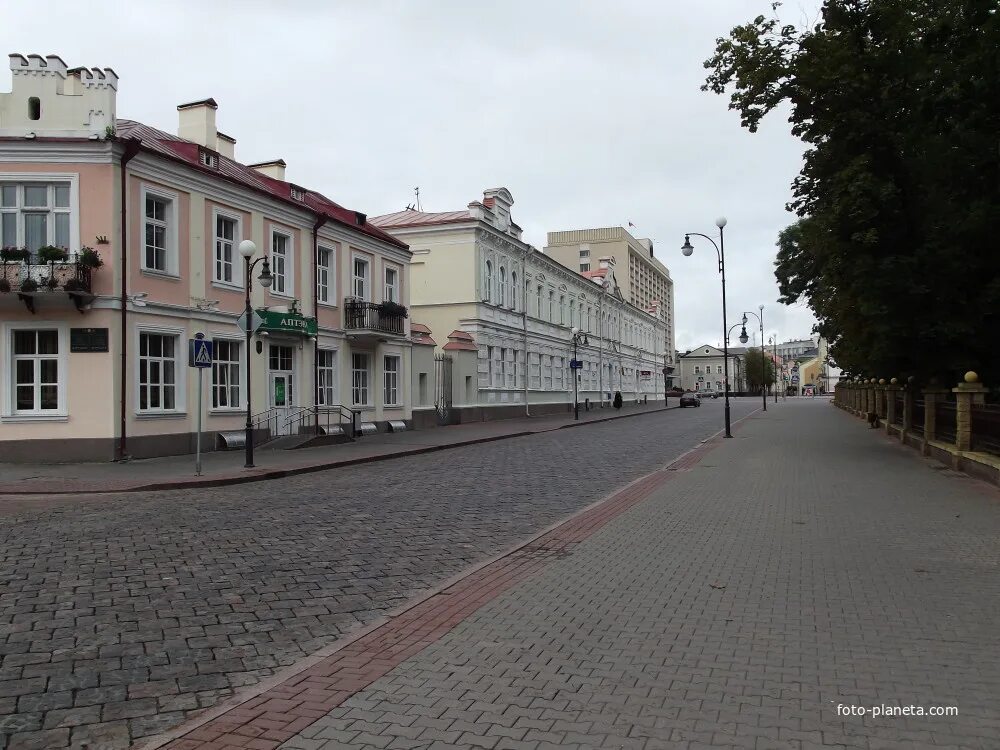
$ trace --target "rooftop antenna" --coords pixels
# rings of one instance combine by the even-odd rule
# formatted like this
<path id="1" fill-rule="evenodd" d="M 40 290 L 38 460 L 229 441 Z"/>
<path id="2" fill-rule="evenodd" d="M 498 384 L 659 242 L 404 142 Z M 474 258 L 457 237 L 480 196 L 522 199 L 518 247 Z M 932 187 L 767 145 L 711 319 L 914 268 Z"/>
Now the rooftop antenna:
<path id="1" fill-rule="evenodd" d="M 420 200 L 420 189 L 418 185 L 414 189 L 416 200 L 416 208 L 418 211 L 422 211 L 422 208 Z"/>

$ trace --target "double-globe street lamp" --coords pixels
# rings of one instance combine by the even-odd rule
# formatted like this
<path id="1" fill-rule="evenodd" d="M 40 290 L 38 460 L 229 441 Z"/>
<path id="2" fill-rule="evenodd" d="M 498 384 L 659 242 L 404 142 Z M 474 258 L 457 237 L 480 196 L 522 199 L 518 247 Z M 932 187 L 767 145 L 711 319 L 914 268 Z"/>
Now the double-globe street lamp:
<path id="1" fill-rule="evenodd" d="M 273 283 L 273 277 L 267 255 L 251 260 L 256 252 L 256 244 L 250 240 L 242 240 L 239 245 L 239 251 L 244 260 L 245 313 L 246 389 L 245 459 L 245 468 L 254 468 L 254 451 L 251 398 L 251 338 L 253 334 L 253 312 L 251 306 L 251 273 L 258 263 L 264 263 L 258 279 L 262 287 L 266 289 L 271 287 Z"/>
<path id="2" fill-rule="evenodd" d="M 588 336 L 577 327 L 571 328 L 573 348 L 573 362 L 578 363 L 578 345 L 589 346 Z M 578 368 L 572 368 L 571 372 L 574 384 L 574 419 L 579 420 L 578 383 Z"/>
<path id="3" fill-rule="evenodd" d="M 760 325 L 761 341 L 761 384 L 762 392 L 763 410 L 767 411 L 766 384 L 766 372 L 765 351 L 763 335 L 763 325 L 762 318 L 764 306 L 759 305 L 760 315 L 752 312 L 744 312 L 742 321 L 744 326 L 743 332 L 740 338 L 741 342 L 745 344 L 748 338 L 746 335 L 745 326 L 747 322 L 747 314 L 752 315 L 757 318 Z"/>
<path id="4" fill-rule="evenodd" d="M 695 232 L 689 232 L 685 234 L 685 241 L 681 248 L 683 256 L 691 256 L 694 249 L 690 241 L 690 235 L 701 237 L 710 241 L 717 251 L 718 265 L 722 283 L 722 304 L 724 343 L 724 383 L 725 405 L 725 437 L 732 439 L 729 396 L 729 370 L 728 345 L 726 340 L 728 336 L 727 325 L 725 268 L 724 249 L 724 228 L 727 223 L 726 218 L 721 217 L 716 220 L 716 225 L 719 230 L 719 243 L 717 244 L 710 236 Z"/>

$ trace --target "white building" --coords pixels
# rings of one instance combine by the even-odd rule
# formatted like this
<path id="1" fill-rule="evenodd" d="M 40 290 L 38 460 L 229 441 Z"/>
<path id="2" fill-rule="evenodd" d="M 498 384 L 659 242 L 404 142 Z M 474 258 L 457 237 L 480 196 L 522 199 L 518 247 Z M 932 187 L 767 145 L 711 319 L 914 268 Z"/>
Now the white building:
<path id="1" fill-rule="evenodd" d="M 709 345 L 702 345 L 679 355 L 680 385 L 685 391 L 702 392 L 724 392 L 725 357 L 722 349 Z M 730 391 L 740 391 L 744 389 L 745 378 L 743 374 L 743 366 L 747 349 L 743 347 L 730 347 L 728 351 L 729 357 L 729 375 Z"/>
<path id="2" fill-rule="evenodd" d="M 456 329 L 470 336 L 478 350 L 479 362 L 476 384 L 470 382 L 463 403 L 455 405 L 463 420 L 523 415 L 565 411 L 574 404 L 573 372 L 569 367 L 574 355 L 571 329 L 579 329 L 577 384 L 580 402 L 610 402 L 618 391 L 626 401 L 662 396 L 666 333 L 665 313 L 658 308 L 640 309 L 625 301 L 616 282 L 614 264 L 580 275 L 521 240 L 521 229 L 511 218 L 512 195 L 505 187 L 486 191 L 482 200 L 472 201 L 464 210 L 430 213 L 411 209 L 371 219 L 374 224 L 409 245 L 413 254 L 410 270 L 413 317 L 441 338 Z"/>

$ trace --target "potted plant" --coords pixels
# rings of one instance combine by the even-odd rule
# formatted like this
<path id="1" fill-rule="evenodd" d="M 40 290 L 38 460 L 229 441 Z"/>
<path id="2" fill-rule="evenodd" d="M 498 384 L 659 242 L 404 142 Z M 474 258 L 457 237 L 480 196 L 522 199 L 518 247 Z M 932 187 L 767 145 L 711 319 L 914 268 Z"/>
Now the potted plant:
<path id="1" fill-rule="evenodd" d="M 59 284 L 58 279 L 55 278 L 55 276 L 50 276 L 44 280 L 45 287 L 46 285 L 49 290 L 54 290 L 58 288 Z"/>
<path id="2" fill-rule="evenodd" d="M 79 292 L 85 292 L 86 290 L 85 286 L 81 280 L 75 278 L 71 278 L 64 283 L 63 288 L 66 291 L 70 293 Z"/>
<path id="3" fill-rule="evenodd" d="M 9 293 L 11 290 L 11 285 L 9 281 L 5 278 L 0 278 L 0 293 Z"/>
<path id="4" fill-rule="evenodd" d="M 0 260 L 7 262 L 19 262 L 28 260 L 29 256 L 29 253 L 26 248 L 21 248 L 10 246 L 6 246 L 0 249 Z"/>
<path id="5" fill-rule="evenodd" d="M 63 248 L 49 245 L 39 248 L 37 254 L 40 262 L 44 263 L 55 262 L 63 262 L 67 260 L 68 256 L 68 252 Z"/>
<path id="6" fill-rule="evenodd" d="M 378 308 L 380 315 L 388 317 L 397 317 L 408 318 L 408 312 L 406 307 L 395 302 L 385 301 L 380 303 Z"/>
<path id="7" fill-rule="evenodd" d="M 38 288 L 38 284 L 36 280 L 30 277 L 22 281 L 20 288 L 20 292 L 26 294 L 37 292 Z"/>
<path id="8" fill-rule="evenodd" d="M 83 267 L 93 269 L 97 269 L 103 267 L 103 261 L 97 251 L 89 247 L 82 247 L 78 255 L 78 262 Z"/>

